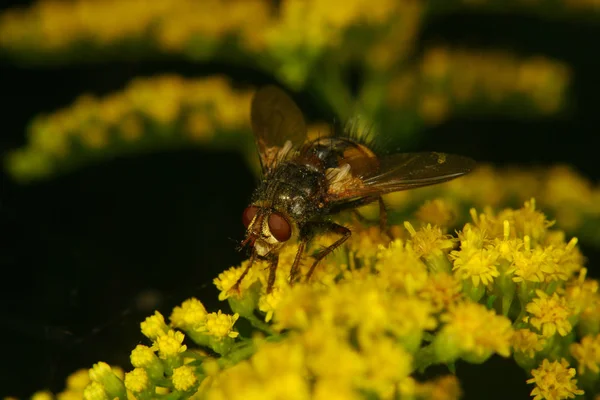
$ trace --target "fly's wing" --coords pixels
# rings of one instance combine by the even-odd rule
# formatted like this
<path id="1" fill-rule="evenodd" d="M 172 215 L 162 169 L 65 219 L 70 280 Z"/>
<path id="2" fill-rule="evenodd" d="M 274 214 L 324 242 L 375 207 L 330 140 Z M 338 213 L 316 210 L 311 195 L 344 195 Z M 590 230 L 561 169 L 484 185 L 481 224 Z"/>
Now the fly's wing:
<path id="1" fill-rule="evenodd" d="M 303 144 L 307 137 L 306 124 L 302 113 L 293 100 L 282 90 L 274 86 L 267 86 L 260 89 L 255 93 L 251 107 L 251 122 L 259 153 L 263 173 L 267 174 L 280 162 L 288 157 Z"/>
<path id="2" fill-rule="evenodd" d="M 470 172 L 475 166 L 475 162 L 471 159 L 456 155 L 433 152 L 429 153 L 401 153 L 385 156 L 379 159 L 379 165 L 372 168 L 359 176 L 353 176 L 343 184 L 341 182 L 331 190 L 331 183 L 328 198 L 331 203 L 338 205 L 368 197 L 373 197 L 388 193 L 422 187 L 444 182 L 457 178 Z"/>

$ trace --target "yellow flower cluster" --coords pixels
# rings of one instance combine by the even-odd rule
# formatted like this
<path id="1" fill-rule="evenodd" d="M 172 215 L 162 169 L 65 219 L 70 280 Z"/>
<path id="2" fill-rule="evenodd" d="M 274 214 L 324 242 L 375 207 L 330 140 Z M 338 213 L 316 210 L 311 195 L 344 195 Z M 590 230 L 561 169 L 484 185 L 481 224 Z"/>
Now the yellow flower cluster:
<path id="1" fill-rule="evenodd" d="M 564 64 L 542 57 L 533 57 L 526 59 L 519 59 L 514 54 L 489 51 L 478 52 L 442 47 L 434 47 L 426 50 L 416 71 L 403 71 L 392 78 L 387 88 L 387 99 L 390 109 L 412 109 L 416 103 L 418 113 L 426 123 L 435 124 L 444 121 L 451 113 L 464 109 L 471 110 L 483 104 L 487 107 L 509 107 L 513 100 L 526 99 L 535 111 L 545 114 L 555 113 L 561 108 L 565 93 L 570 80 L 570 72 Z M 521 110 L 523 103 L 518 103 Z"/>
<path id="2" fill-rule="evenodd" d="M 583 395 L 584 391 L 577 388 L 577 380 L 572 378 L 576 375 L 575 368 L 569 368 L 569 363 L 564 359 L 551 362 L 545 359 L 539 368 L 531 371 L 533 378 L 528 380 L 527 383 L 535 383 L 537 387 L 532 390 L 531 394 L 535 400 L 549 399 L 548 400 L 573 398 L 577 395 Z"/>
<path id="3" fill-rule="evenodd" d="M 416 217 L 421 221 L 434 224 L 455 226 L 456 222 L 465 222 L 459 216 L 459 210 L 475 206 L 496 208 L 508 204 L 522 203 L 535 196 L 537 204 L 553 216 L 559 228 L 570 234 L 581 236 L 584 241 L 600 244 L 600 231 L 592 221 L 600 221 L 600 186 L 594 185 L 571 168 L 566 166 L 557 166 L 549 168 L 524 170 L 512 169 L 499 169 L 488 165 L 482 164 L 472 173 L 460 179 L 434 186 L 408 191 L 394 193 L 386 196 L 386 202 L 392 209 L 405 210 L 415 210 Z M 372 215 L 377 208 L 369 207 L 364 211 Z M 494 228 L 501 232 L 502 226 L 498 225 Z M 544 229 L 543 225 L 535 229 Z M 531 232 L 526 233 L 531 236 Z"/>
<path id="4" fill-rule="evenodd" d="M 12 175 L 21 180 L 29 180 L 67 168 L 74 158 L 82 157 L 81 152 L 102 153 L 127 152 L 129 148 L 172 146 L 177 143 L 212 142 L 224 142 L 224 138 L 214 136 L 218 133 L 248 130 L 248 116 L 252 91 L 233 91 L 226 79 L 218 77 L 190 80 L 174 75 L 135 79 L 122 91 L 100 98 L 84 94 L 69 107 L 49 115 L 39 116 L 31 125 L 28 132 L 29 146 L 14 151 L 9 155 L 7 166 Z"/>
<path id="5" fill-rule="evenodd" d="M 130 0 L 125 2 L 117 0 L 83 0 L 72 2 L 53 0 L 40 0 L 27 9 L 15 9 L 7 11 L 0 19 L 0 46 L 11 48 L 36 48 L 41 47 L 43 51 L 56 51 L 81 42 L 88 42 L 99 45 L 119 45 L 124 41 L 149 40 L 156 43 L 163 50 L 181 50 L 197 35 L 207 40 L 224 39 L 228 35 L 241 34 L 252 38 L 253 33 L 261 30 L 271 11 L 268 2 L 260 0 L 241 0 L 225 3 L 215 0 L 206 1 L 180 0 L 165 2 L 148 2 L 141 0 Z"/>
<path id="6" fill-rule="evenodd" d="M 214 399 L 395 399 L 457 399 L 462 394 L 457 379 L 451 374 L 421 383 L 414 374 L 436 364 L 450 365 L 459 360 L 481 364 L 494 354 L 513 358 L 530 374 L 534 399 L 568 399 L 585 392 L 577 386 L 576 371 L 563 358 L 575 359 L 582 382 L 592 388 L 600 377 L 600 323 L 598 282 L 587 278 L 576 239 L 566 241 L 562 232 L 549 229 L 552 225 L 530 200 L 521 209 L 506 209 L 499 212 L 471 213 L 472 220 L 454 236 L 447 233 L 447 227 L 424 224 L 418 228 L 408 222 L 384 235 L 376 229 L 352 221 L 352 237 L 342 249 L 323 260 L 308 283 L 289 284 L 288 277 L 298 246 L 291 244 L 282 249 L 273 291 L 267 292 L 268 273 L 265 262 L 257 259 L 239 286 L 235 286 L 249 262 L 223 272 L 213 281 L 235 314 L 209 313 L 198 299 L 190 298 L 172 311 L 169 324 L 158 311 L 141 323 L 141 330 L 153 345 L 139 345 L 130 353 L 133 369 L 120 378 L 104 363 L 94 365 L 87 381 L 75 373 L 68 388 L 89 400 L 126 397 L 151 398 L 163 393 L 181 398 Z M 317 238 L 307 254 L 336 240 L 327 236 Z M 254 328 L 241 334 L 233 327 L 242 318 Z M 302 263 L 299 269 L 305 275 L 311 263 Z M 212 356 L 200 349 L 211 349 Z M 577 343 L 575 332 L 582 338 Z"/>

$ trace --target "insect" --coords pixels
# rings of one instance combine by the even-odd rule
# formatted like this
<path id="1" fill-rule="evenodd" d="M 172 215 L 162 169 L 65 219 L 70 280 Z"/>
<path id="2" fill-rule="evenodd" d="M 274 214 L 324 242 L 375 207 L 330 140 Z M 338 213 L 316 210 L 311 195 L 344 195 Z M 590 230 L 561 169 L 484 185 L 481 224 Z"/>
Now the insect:
<path id="1" fill-rule="evenodd" d="M 333 233 L 340 236 L 335 242 L 315 255 L 314 260 L 304 279 L 308 280 L 321 260 L 345 242 L 351 235 L 350 229 L 331 221 L 329 217 L 345 210 L 350 210 L 374 202 L 379 202 L 381 227 L 385 228 L 387 224 L 387 212 L 382 198 L 383 194 L 431 185 L 454 179 L 472 171 L 475 161 L 465 157 L 440 153 L 401 153 L 379 156 L 367 145 L 346 135 L 337 134 L 312 140 L 308 139 L 306 124 L 302 113 L 293 100 L 277 87 L 267 86 L 257 91 L 251 104 L 251 122 L 259 154 L 262 171 L 262 178 L 252 197 L 251 203 L 243 212 L 242 219 L 247 231 L 240 247 L 251 246 L 251 261 L 232 289 L 236 291 L 257 257 L 269 261 L 269 275 L 267 283 L 267 292 L 271 292 L 274 284 L 279 252 L 287 243 L 298 241 L 298 249 L 290 271 L 290 283 L 296 282 L 299 277 L 301 257 L 308 242 L 319 233 Z"/>

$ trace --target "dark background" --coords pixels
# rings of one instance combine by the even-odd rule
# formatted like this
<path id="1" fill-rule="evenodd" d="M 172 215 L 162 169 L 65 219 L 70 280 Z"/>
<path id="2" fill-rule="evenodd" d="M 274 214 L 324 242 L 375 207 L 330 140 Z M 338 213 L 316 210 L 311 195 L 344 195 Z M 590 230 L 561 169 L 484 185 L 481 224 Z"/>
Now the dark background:
<path id="1" fill-rule="evenodd" d="M 241 261 L 243 254 L 235 253 L 235 241 L 242 237 L 241 215 L 256 181 L 239 154 L 186 150 L 116 159 L 26 187 L 16 184 L 0 171 L 0 313 L 2 345 L 0 395 L 27 396 L 39 389 L 61 390 L 68 373 L 101 360 L 128 368 L 128 352 L 142 339 L 138 323 L 156 307 L 168 315 L 168 309 L 191 296 L 198 296 L 213 312 L 227 305 L 217 303 L 212 279 L 222 270 Z M 600 37 L 600 23 L 549 20 L 506 14 L 478 14 L 464 13 L 432 19 L 420 39 L 421 46 L 438 43 L 460 44 L 482 49 L 493 48 L 507 49 L 526 56 L 538 53 L 565 61 L 573 68 L 572 113 L 543 120 L 519 121 L 497 116 L 453 119 L 428 131 L 416 149 L 455 152 L 494 164 L 550 165 L 554 163 L 570 163 L 591 180 L 598 181 L 598 90 L 600 86 L 600 57 L 594 39 Z M 225 72 L 241 83 L 261 84 L 271 82 L 269 77 L 254 71 L 220 65 L 197 65 L 180 60 L 154 62 L 140 61 L 48 68 L 25 68 L 0 59 L 1 153 L 25 144 L 24 129 L 34 115 L 67 106 L 83 91 L 101 95 L 123 88 L 132 77 L 172 72 L 192 77 Z M 458 365 L 458 371 L 467 398 L 508 398 L 527 398 L 532 386 L 524 383 L 526 376 L 509 360 L 496 359 L 481 366 Z M 593 276 L 597 277 L 598 251 L 582 246 Z M 296 98 L 303 107 L 310 107 L 311 93 L 300 93 Z M 310 116 L 330 118 L 328 111 L 309 109 Z M 3 0 L 0 7 L 27 2 Z"/>

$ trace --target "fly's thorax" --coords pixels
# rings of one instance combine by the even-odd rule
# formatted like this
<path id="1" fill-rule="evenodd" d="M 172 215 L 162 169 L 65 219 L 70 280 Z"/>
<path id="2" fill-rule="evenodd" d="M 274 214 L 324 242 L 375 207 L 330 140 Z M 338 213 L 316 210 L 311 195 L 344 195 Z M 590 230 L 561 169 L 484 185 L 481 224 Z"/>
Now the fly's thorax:
<path id="1" fill-rule="evenodd" d="M 266 178 L 255 192 L 253 204 L 261 203 L 282 213 L 299 225 L 309 220 L 324 210 L 327 191 L 327 182 L 324 172 L 309 165 L 305 165 L 288 162 L 281 165 Z"/>

